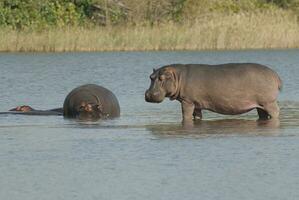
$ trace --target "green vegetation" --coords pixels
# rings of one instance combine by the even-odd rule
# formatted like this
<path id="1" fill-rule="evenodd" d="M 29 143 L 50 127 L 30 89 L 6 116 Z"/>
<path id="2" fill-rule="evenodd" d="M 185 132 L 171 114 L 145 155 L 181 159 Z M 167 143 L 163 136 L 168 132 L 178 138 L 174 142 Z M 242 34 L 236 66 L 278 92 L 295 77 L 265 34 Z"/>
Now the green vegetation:
<path id="1" fill-rule="evenodd" d="M 0 0 L 0 51 L 95 51 L 118 50 L 179 50 L 188 49 L 192 50 L 209 49 L 233 49 L 256 48 L 299 48 L 299 0 Z"/>

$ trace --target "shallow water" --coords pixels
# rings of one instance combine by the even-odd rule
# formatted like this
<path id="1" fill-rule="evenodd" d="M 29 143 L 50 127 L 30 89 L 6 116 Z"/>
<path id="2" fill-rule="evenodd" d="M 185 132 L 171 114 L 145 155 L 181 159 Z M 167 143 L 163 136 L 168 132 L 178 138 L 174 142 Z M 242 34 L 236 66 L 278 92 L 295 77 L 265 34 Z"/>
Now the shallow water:
<path id="1" fill-rule="evenodd" d="M 47 199 L 51 200 L 96 199 L 222 199 L 227 200 L 238 199 L 299 199 L 299 89 L 299 50 L 274 50 L 276 51 L 162 52 L 120 52 L 98 53 L 62 53 L 20 54 L 0 53 L 1 85 L 0 111 L 5 111 L 17 105 L 28 104 L 37 109 L 48 109 L 62 106 L 65 97 L 73 88 L 86 83 L 93 83 L 105 86 L 114 92 L 119 100 L 121 108 L 121 117 L 115 120 L 84 123 L 65 119 L 61 116 L 38 116 L 0 115 L 0 199 L 18 200 Z M 260 123 L 255 121 L 257 116 L 255 111 L 239 116 L 225 116 L 212 113 L 207 111 L 203 112 L 204 120 L 188 128 L 182 127 L 179 102 L 166 100 L 160 104 L 152 104 L 144 102 L 144 91 L 150 86 L 149 76 L 153 67 L 174 63 L 202 63 L 215 64 L 228 62 L 255 62 L 267 65 L 277 71 L 283 80 L 283 89 L 279 97 L 281 112 L 280 120 L 269 123 Z"/>

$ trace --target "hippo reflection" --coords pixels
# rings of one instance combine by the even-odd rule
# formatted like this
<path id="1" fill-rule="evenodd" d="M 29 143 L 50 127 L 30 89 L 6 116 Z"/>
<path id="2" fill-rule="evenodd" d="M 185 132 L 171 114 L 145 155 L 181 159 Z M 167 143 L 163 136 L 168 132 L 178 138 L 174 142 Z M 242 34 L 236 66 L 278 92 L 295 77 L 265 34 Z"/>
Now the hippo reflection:
<path id="1" fill-rule="evenodd" d="M 47 110 L 36 110 L 28 105 L 19 106 L 10 110 L 11 111 L 6 113 L 16 114 L 35 115 L 62 115 L 67 118 L 75 118 L 84 120 L 109 119 L 121 116 L 120 115 L 120 109 L 118 101 L 115 95 L 109 90 L 101 86 L 93 84 L 87 84 L 78 87 L 72 90 L 67 96 L 64 101 L 63 108 L 58 108 Z"/>
<path id="2" fill-rule="evenodd" d="M 145 93 L 145 101 L 158 103 L 163 101 L 166 96 L 172 100 L 177 100 L 181 102 L 182 112 L 184 122 L 189 122 L 193 119 L 201 119 L 202 115 L 201 110 L 206 109 L 220 114 L 233 115 L 244 113 L 256 108 L 258 113 L 259 119 L 279 118 L 279 108 L 277 104 L 277 97 L 282 85 L 281 80 L 276 72 L 265 66 L 259 64 L 249 63 L 229 63 L 231 64 L 214 65 L 192 64 L 182 65 L 184 64 L 175 64 L 162 67 L 156 70 L 150 75 L 151 83 L 150 87 Z"/>
<path id="3" fill-rule="evenodd" d="M 238 119 L 217 119 L 215 120 L 201 120 L 195 121 L 194 126 L 190 127 L 191 126 L 183 126 L 180 124 L 173 124 L 151 125 L 146 127 L 152 134 L 158 137 L 168 137 L 193 136 L 191 137 L 201 136 L 226 135 L 275 135 L 280 133 L 280 122 L 278 119 L 268 120 L 260 120 L 254 121 L 256 120 Z"/>

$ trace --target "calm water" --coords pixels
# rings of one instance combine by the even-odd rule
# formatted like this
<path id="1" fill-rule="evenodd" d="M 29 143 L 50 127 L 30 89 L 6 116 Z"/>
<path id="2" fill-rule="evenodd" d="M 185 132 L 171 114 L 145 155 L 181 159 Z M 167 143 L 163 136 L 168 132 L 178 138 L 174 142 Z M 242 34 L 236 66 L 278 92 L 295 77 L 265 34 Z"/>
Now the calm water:
<path id="1" fill-rule="evenodd" d="M 82 123 L 64 119 L 60 116 L 34 116 L 0 115 L 0 199 L 7 200 L 94 200 L 175 199 L 205 199 L 209 200 L 270 199 L 299 199 L 299 50 L 280 50 L 274 51 L 173 52 L 133 52 L 87 53 L 35 54 L 0 54 L 0 93 L 0 110 L 5 111 L 17 105 L 28 104 L 37 109 L 48 109 L 61 106 L 68 92 L 81 84 L 93 83 L 105 86 L 114 92 L 119 100 L 121 108 L 121 117 L 116 120 L 93 123 Z M 281 112 L 281 120 L 271 124 L 261 125 L 254 122 L 257 117 L 255 111 L 245 115 L 232 117 L 203 112 L 204 120 L 188 130 L 180 125 L 181 113 L 179 103 L 166 100 L 160 104 L 152 104 L 144 102 L 144 91 L 150 86 L 149 75 L 154 67 L 172 63 L 202 63 L 215 64 L 229 62 L 255 62 L 268 65 L 279 73 L 284 83 L 283 90 L 279 97 Z"/>

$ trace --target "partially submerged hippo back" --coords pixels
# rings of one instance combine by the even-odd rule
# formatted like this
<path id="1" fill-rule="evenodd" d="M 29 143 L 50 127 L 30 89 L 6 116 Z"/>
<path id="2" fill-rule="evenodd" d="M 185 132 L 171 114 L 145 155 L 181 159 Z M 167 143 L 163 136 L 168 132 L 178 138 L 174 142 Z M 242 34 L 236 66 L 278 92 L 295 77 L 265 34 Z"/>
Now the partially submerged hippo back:
<path id="1" fill-rule="evenodd" d="M 63 115 L 70 118 L 89 119 L 106 119 L 118 117 L 120 116 L 120 109 L 118 101 L 116 97 L 112 92 L 105 88 L 94 84 L 87 84 L 78 87 L 72 90 L 67 96 L 64 102 L 63 109 Z"/>

